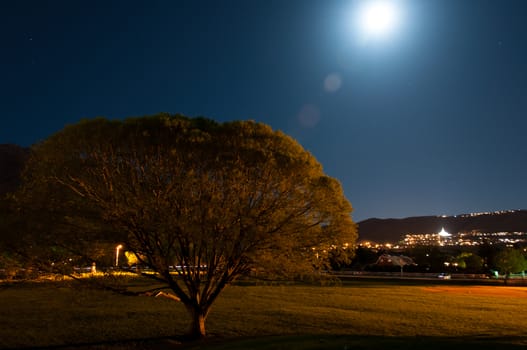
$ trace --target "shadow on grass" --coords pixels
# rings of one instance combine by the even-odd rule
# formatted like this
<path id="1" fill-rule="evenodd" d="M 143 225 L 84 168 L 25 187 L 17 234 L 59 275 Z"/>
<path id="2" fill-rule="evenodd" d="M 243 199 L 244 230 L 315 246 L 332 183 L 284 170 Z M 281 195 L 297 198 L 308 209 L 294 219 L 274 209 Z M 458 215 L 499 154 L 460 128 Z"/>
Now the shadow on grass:
<path id="1" fill-rule="evenodd" d="M 527 345 L 527 337 L 510 338 L 486 336 L 476 337 L 428 337 L 424 336 L 414 337 L 397 337 L 337 335 L 333 336 L 327 335 L 317 336 L 310 335 L 306 336 L 278 336 L 260 337 L 218 342 L 214 341 L 182 345 L 178 349 L 193 350 L 204 349 L 217 350 L 239 350 L 244 349 L 267 350 L 273 349 L 302 350 L 334 349 L 345 350 L 360 350 L 387 349 L 394 350 L 398 349 L 411 350 L 415 349 L 438 350 L 476 349 L 480 350 L 509 349 L 515 350 L 526 349 Z"/>
<path id="2" fill-rule="evenodd" d="M 57 347 L 45 347 L 32 349 L 91 350 L 122 350 L 126 349 L 137 350 L 282 350 L 375 350 L 383 349 L 396 350 L 415 350 L 419 349 L 432 350 L 493 350 L 497 349 L 518 350 L 527 348 L 527 337 L 504 337 L 484 336 L 462 337 L 429 337 L 425 336 L 405 337 L 335 335 L 302 335 L 298 336 L 267 336 L 236 339 L 224 339 L 212 337 L 202 341 L 190 342 L 183 342 L 175 338 L 161 338 L 90 344 L 69 345 Z"/>

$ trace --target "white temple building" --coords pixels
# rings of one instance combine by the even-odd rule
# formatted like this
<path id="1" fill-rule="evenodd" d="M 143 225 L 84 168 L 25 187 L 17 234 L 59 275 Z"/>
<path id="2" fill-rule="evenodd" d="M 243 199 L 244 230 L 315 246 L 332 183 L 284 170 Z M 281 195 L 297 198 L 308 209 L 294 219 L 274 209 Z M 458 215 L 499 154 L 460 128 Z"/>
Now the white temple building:
<path id="1" fill-rule="evenodd" d="M 441 230 L 438 234 L 439 236 L 444 238 L 449 237 L 453 236 L 452 235 L 446 231 L 445 230 L 443 226 Z"/>
<path id="2" fill-rule="evenodd" d="M 441 230 L 438 234 L 438 242 L 441 246 L 445 245 L 446 241 L 450 241 L 452 237 L 452 234 L 451 234 L 446 231 L 445 230 L 443 226 Z"/>

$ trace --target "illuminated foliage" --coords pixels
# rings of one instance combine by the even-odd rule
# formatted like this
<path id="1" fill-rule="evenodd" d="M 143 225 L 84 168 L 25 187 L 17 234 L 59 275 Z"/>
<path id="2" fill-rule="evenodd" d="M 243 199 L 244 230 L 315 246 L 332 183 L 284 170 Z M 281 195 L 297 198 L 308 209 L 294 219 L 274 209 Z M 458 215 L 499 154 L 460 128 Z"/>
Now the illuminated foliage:
<path id="1" fill-rule="evenodd" d="M 522 272 L 527 269 L 527 261 L 521 250 L 507 248 L 497 253 L 495 258 L 494 263 L 499 272 L 505 275 L 505 284 L 512 273 Z"/>
<path id="2" fill-rule="evenodd" d="M 255 270 L 267 274 L 305 274 L 313 271 L 314 264 L 313 251 L 327 249 L 333 245 L 353 244 L 356 238 L 355 227 L 350 217 L 351 207 L 343 195 L 340 183 L 324 174 L 321 165 L 293 139 L 260 123 L 250 122 L 232 122 L 220 124 L 204 118 L 192 119 L 164 114 L 150 117 L 113 121 L 102 119 L 88 120 L 68 127 L 34 148 L 27 174 L 29 183 L 59 185 L 98 210 L 104 221 L 126 235 L 119 238 L 126 250 L 135 254 L 142 264 L 157 272 L 156 278 L 165 282 L 185 305 L 192 316 L 190 335 L 196 337 L 205 336 L 205 321 L 211 306 L 225 286 L 241 275 Z"/>

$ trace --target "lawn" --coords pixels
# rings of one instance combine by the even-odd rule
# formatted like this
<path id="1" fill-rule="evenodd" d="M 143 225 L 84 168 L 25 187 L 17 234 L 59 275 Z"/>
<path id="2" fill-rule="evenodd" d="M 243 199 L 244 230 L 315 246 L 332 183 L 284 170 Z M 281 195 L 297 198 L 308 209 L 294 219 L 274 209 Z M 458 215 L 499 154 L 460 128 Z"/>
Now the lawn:
<path id="1" fill-rule="evenodd" d="M 0 285 L 0 348 L 42 347 L 85 344 L 85 348 L 103 349 L 150 348 L 219 349 L 414 349 L 493 349 L 498 348 L 523 349 L 527 347 L 525 332 L 527 325 L 527 288 L 498 286 L 458 286 L 450 284 L 408 285 L 370 281 L 360 281 L 332 287 L 287 285 L 269 286 L 231 286 L 224 292 L 215 305 L 207 323 L 210 338 L 204 343 L 180 344 L 168 337 L 182 335 L 186 329 L 188 315 L 181 304 L 167 299 L 142 296 L 125 296 L 103 291 L 74 287 L 65 282 Z"/>

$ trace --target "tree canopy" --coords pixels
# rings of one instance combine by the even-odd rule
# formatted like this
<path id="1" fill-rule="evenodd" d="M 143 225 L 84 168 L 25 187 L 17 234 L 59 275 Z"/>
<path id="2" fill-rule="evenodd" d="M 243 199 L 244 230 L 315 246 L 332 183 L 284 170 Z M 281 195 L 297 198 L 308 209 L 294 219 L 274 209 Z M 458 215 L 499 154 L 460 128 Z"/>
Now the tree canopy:
<path id="1" fill-rule="evenodd" d="M 47 207 L 76 222 L 72 217 L 82 217 L 82 223 L 103 221 L 108 224 L 116 243 L 122 243 L 128 251 L 133 252 L 142 264 L 154 270 L 156 279 L 165 282 L 186 307 L 192 317 L 190 336 L 205 336 L 205 320 L 213 303 L 223 289 L 240 275 L 254 271 L 269 274 L 307 274 L 324 265 L 331 249 L 348 243 L 351 248 L 356 239 L 356 229 L 350 215 L 353 208 L 344 196 L 338 181 L 324 174 L 322 166 L 292 138 L 263 124 L 250 121 L 218 123 L 208 119 L 163 114 L 155 116 L 112 121 L 101 118 L 86 120 L 66 128 L 34 147 L 25 174 L 25 195 L 44 194 Z M 68 246 L 82 240 L 84 249 L 101 237 L 100 224 L 97 230 L 79 232 L 71 229 L 53 233 Z"/>
<path id="2" fill-rule="evenodd" d="M 494 259 L 494 264 L 501 273 L 505 275 L 505 283 L 506 283 L 511 274 L 525 271 L 527 268 L 527 261 L 522 251 L 518 249 L 506 248 L 497 253 Z"/>

